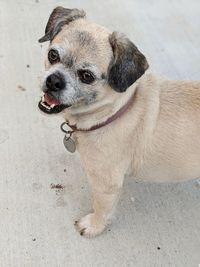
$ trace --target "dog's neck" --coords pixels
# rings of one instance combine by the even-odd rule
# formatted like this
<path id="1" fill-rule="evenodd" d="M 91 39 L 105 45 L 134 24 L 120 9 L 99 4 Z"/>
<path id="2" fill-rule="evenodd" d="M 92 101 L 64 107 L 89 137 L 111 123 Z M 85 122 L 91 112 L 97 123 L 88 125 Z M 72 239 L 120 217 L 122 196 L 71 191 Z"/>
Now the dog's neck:
<path id="1" fill-rule="evenodd" d="M 69 122 L 69 125 L 76 125 L 76 129 L 88 130 L 96 126 L 96 125 L 100 125 L 103 124 L 111 118 L 110 124 L 111 123 L 119 117 L 123 115 L 123 113 L 127 111 L 126 110 L 130 106 L 132 102 L 131 100 L 135 94 L 135 92 L 137 89 L 137 84 L 135 84 L 129 88 L 126 92 L 122 93 L 114 93 L 105 99 L 101 101 L 98 101 L 98 103 L 94 104 L 89 107 L 85 107 L 81 110 L 78 112 L 70 112 L 70 110 L 65 113 L 65 120 Z M 115 119 L 114 120 L 112 119 L 115 115 L 116 114 L 117 114 Z"/>

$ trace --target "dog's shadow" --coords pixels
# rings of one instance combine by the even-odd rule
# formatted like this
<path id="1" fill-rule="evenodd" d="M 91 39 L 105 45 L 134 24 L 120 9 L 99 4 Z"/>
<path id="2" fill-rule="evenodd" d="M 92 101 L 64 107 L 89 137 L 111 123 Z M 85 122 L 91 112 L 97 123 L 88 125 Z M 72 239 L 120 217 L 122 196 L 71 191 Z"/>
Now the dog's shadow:
<path id="1" fill-rule="evenodd" d="M 190 241 L 198 240 L 199 243 L 199 233 L 200 229 L 199 225 L 200 217 L 200 184 L 198 180 L 180 183 L 151 183 L 134 180 L 132 177 L 126 177 L 124 184 L 124 186 L 115 215 L 115 222 L 113 225 L 113 229 L 120 231 L 124 231 L 122 228 L 130 234 L 132 233 L 136 239 L 145 241 L 149 240 L 153 240 L 159 249 L 160 243 L 164 246 L 167 246 L 166 239 L 172 243 L 172 247 L 177 244 L 174 240 L 174 238 L 188 245 L 189 247 Z M 196 229 L 196 233 L 195 233 L 194 229 Z"/>

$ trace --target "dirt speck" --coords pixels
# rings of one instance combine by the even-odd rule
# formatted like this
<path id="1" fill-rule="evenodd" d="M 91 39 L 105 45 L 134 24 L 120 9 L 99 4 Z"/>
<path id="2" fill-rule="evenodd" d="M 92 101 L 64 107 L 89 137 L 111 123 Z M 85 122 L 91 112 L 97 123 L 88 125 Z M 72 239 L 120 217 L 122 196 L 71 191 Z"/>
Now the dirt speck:
<path id="1" fill-rule="evenodd" d="M 24 87 L 20 85 L 19 84 L 17 88 L 22 91 L 26 91 L 26 87 L 25 89 Z"/>
<path id="2" fill-rule="evenodd" d="M 32 241 L 36 241 L 36 238 L 33 238 Z"/>
<path id="3" fill-rule="evenodd" d="M 64 172 L 66 172 L 66 169 L 64 169 Z"/>
<path id="4" fill-rule="evenodd" d="M 160 250 L 160 247 L 157 247 L 157 250 Z"/>
<path id="5" fill-rule="evenodd" d="M 30 65 L 28 64 L 25 66 L 28 68 L 30 68 Z"/>
<path id="6" fill-rule="evenodd" d="M 62 190 L 66 187 L 60 184 L 53 184 L 52 182 L 51 187 L 51 189 L 58 189 Z"/>
<path id="7" fill-rule="evenodd" d="M 60 184 L 53 184 L 53 183 L 50 185 L 51 189 L 55 190 L 55 192 L 57 196 L 64 195 L 66 190 L 65 191 L 65 186 Z"/>

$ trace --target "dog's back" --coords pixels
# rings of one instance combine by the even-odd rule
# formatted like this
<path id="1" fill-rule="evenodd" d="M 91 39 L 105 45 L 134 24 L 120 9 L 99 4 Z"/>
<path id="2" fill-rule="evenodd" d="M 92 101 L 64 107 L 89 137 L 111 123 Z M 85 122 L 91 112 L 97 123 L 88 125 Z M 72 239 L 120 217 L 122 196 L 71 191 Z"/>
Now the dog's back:
<path id="1" fill-rule="evenodd" d="M 196 178 L 200 176 L 200 82 L 186 81 L 170 81 L 162 80 L 159 85 L 159 110 L 157 119 L 150 148 L 145 159 L 143 167 L 138 175 L 143 178 L 156 181 L 176 181 Z"/>

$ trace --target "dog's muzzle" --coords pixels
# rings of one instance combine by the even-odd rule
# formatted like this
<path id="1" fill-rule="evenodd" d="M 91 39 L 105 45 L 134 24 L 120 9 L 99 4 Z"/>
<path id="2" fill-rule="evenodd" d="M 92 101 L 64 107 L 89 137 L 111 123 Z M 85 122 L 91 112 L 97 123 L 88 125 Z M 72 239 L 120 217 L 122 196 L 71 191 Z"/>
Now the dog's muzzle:
<path id="1" fill-rule="evenodd" d="M 47 91 L 46 92 L 42 98 L 38 105 L 40 109 L 44 112 L 49 114 L 58 113 L 65 109 L 65 108 L 69 107 L 69 105 L 65 105 L 60 103 L 53 95 L 55 93 L 57 93 L 65 88 L 66 83 L 64 78 L 63 74 L 58 71 L 54 72 L 56 73 L 53 73 L 47 77 L 46 82 L 46 87 Z"/>

